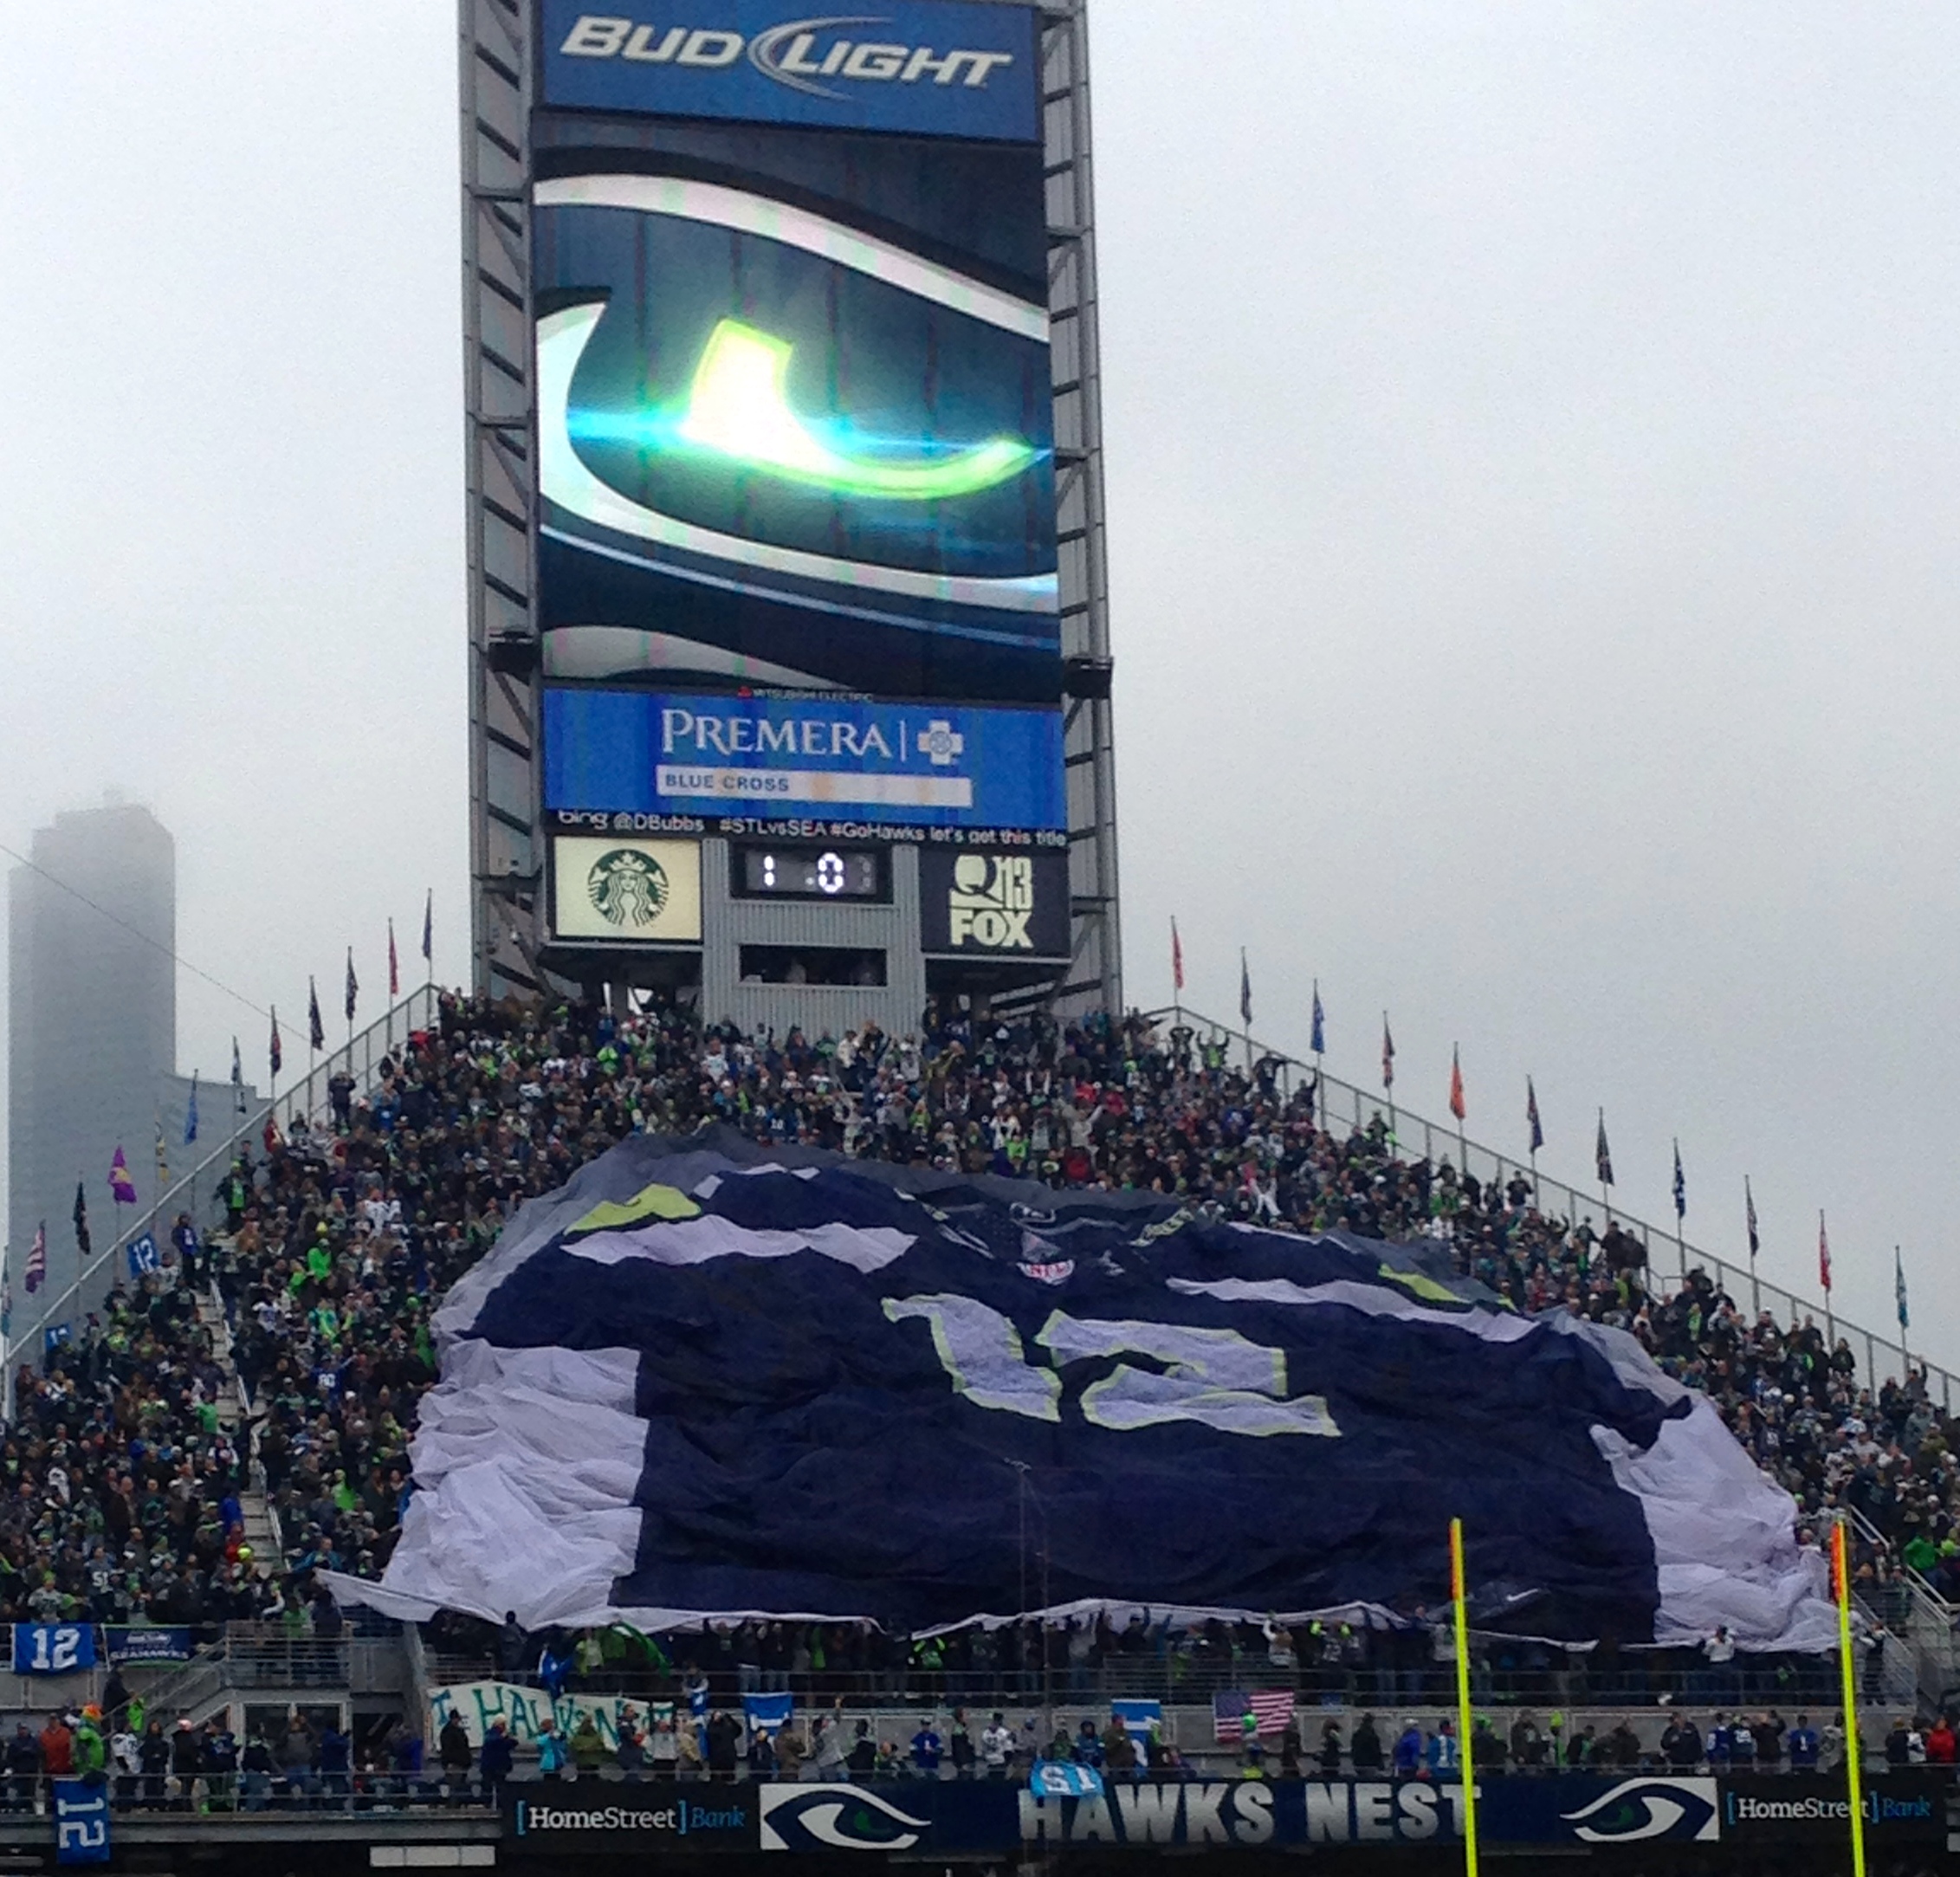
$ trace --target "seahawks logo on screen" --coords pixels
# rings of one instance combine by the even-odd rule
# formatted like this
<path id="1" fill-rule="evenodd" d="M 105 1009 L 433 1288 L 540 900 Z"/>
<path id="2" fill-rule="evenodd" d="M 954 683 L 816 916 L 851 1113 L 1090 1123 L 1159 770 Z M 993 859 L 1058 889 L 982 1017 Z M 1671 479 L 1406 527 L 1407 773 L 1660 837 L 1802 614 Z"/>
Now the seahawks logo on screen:
<path id="1" fill-rule="evenodd" d="M 1617 1843 L 1646 1840 L 1711 1841 L 1720 1836 L 1716 1781 L 1710 1778 L 1649 1778 L 1624 1780 L 1576 1812 L 1561 1815 L 1582 1841 L 1595 1843 Z"/>
<path id="2" fill-rule="evenodd" d="M 763 1783 L 760 1798 L 760 1846 L 762 1850 L 854 1850 L 894 1852 L 916 1846 L 930 1821 L 914 1816 L 872 1792 L 852 1785 L 796 1785 Z"/>
<path id="3" fill-rule="evenodd" d="M 657 922 L 668 903 L 670 890 L 666 871 L 650 856 L 633 849 L 618 849 L 601 856 L 590 868 L 586 888 L 593 908 L 614 927 L 643 929 Z"/>

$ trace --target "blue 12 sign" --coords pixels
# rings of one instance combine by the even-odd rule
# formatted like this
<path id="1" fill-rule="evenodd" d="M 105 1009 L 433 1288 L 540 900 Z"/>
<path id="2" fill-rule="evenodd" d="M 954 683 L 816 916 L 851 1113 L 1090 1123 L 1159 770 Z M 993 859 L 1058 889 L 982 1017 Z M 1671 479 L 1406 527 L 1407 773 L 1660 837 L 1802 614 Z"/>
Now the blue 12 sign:
<path id="1" fill-rule="evenodd" d="M 97 1658 L 93 1625 L 16 1623 L 13 1626 L 13 1672 L 17 1674 L 63 1674 L 94 1667 Z"/>

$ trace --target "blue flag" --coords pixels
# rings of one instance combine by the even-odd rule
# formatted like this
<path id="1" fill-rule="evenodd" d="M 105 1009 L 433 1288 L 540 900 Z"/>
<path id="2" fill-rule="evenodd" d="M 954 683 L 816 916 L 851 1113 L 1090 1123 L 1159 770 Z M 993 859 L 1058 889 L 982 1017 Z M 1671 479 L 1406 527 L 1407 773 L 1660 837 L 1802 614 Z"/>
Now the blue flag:
<path id="1" fill-rule="evenodd" d="M 793 1711 L 793 1698 L 789 1693 L 747 1693 L 742 1697 L 745 1718 L 751 1731 L 763 1732 L 773 1738 L 790 1718 Z"/>
<path id="2" fill-rule="evenodd" d="M 547 1646 L 541 1653 L 537 1671 L 540 1683 L 554 1702 L 563 1693 L 575 1664 L 575 1656 L 570 1649 L 560 1653 Z"/>
<path id="3" fill-rule="evenodd" d="M 1907 1285 L 1903 1268 L 1901 1248 L 1895 1246 L 1895 1297 L 1898 1321 L 1902 1333 L 1910 1328 Z"/>
<path id="4" fill-rule="evenodd" d="M 50 1780 L 58 1865 L 106 1862 L 112 1861 L 110 1801 L 107 1782 L 99 1775 L 94 1779 L 55 1777 Z"/>
<path id="5" fill-rule="evenodd" d="M 1527 1077 L 1527 1119 L 1530 1153 L 1535 1154 L 1543 1146 L 1544 1139 L 1532 1078 Z"/>
<path id="6" fill-rule="evenodd" d="M 12 1626 L 13 1671 L 16 1675 L 63 1675 L 94 1667 L 96 1660 L 94 1625 L 84 1623 L 59 1624 L 17 1622 Z"/>
<path id="7" fill-rule="evenodd" d="M 1311 1010 L 1310 1051 L 1316 1054 L 1323 1052 L 1325 1048 L 1324 1032 L 1324 1013 L 1316 980 L 1314 983 Z"/>
<path id="8" fill-rule="evenodd" d="M 1239 1000 L 1239 1008 L 1242 1020 L 1249 1029 L 1252 1019 L 1252 994 L 1245 951 L 1241 949 L 1241 984 Z"/>
<path id="9" fill-rule="evenodd" d="M 1679 1220 L 1684 1220 L 1686 1208 L 1686 1198 L 1684 1170 L 1678 1140 L 1673 1142 L 1672 1191 L 1674 1206 Z"/>
<path id="10" fill-rule="evenodd" d="M 1100 1798 L 1104 1790 L 1102 1775 L 1090 1764 L 1071 1761 L 1040 1758 L 1033 1763 L 1029 1783 L 1030 1790 L 1038 1798 Z"/>
<path id="11" fill-rule="evenodd" d="M 775 1613 L 803 1621 L 872 1620 L 901 1634 L 1023 1608 L 1025 1518 L 1044 1528 L 1043 1607 L 1301 1616 L 1446 1603 L 1449 1518 L 1465 1518 L 1472 1588 L 1537 1635 L 1692 1644 L 1720 1621 L 1747 1647 L 1832 1647 L 1836 1621 L 1815 1557 L 1794 1544 L 1795 1503 L 1750 1461 L 1709 1402 L 1663 1376 L 1625 1336 L 1572 1317 L 1531 1319 L 1454 1272 L 1442 1247 L 1216 1224 L 1156 1191 L 1062 1193 L 1026 1182 L 854 1161 L 715 1129 L 679 1141 L 635 1136 L 522 1211 L 438 1313 L 443 1371 L 417 1434 L 417 1506 L 378 1586 L 333 1575 L 334 1590 L 396 1615 L 436 1606 L 568 1630 L 624 1621 L 650 1630 Z"/>
<path id="12" fill-rule="evenodd" d="M 158 1269 L 160 1261 L 158 1246 L 152 1233 L 145 1233 L 130 1241 L 126 1248 L 130 1275 L 133 1280 Z"/>

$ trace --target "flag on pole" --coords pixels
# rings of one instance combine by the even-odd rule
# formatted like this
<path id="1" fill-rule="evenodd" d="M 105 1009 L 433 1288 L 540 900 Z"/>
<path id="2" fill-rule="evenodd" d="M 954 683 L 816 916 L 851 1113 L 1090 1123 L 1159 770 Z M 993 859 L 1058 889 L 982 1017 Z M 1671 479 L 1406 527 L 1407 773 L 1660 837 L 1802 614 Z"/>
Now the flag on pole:
<path id="1" fill-rule="evenodd" d="M 1745 1175 L 1745 1218 L 1750 1256 L 1753 1261 L 1760 1251 L 1760 1242 L 1757 1215 L 1753 1199 L 1753 1194 L 1749 1176 Z"/>
<path id="2" fill-rule="evenodd" d="M 1599 1112 L 1595 1144 L 1595 1158 L 1597 1176 L 1603 1188 L 1614 1184 L 1614 1174 L 1607 1134 L 1603 1121 L 1603 1108 Z"/>
<path id="3" fill-rule="evenodd" d="M 316 1052 L 325 1045 L 325 1033 L 317 994 L 317 987 L 314 978 L 309 974 L 309 1049 Z"/>
<path id="4" fill-rule="evenodd" d="M 1310 1051 L 1317 1055 L 1324 1052 L 1324 1013 L 1316 979 L 1313 985 L 1311 1015 Z"/>
<path id="5" fill-rule="evenodd" d="M 1898 1320 L 1902 1334 L 1910 1328 L 1907 1285 L 1903 1269 L 1901 1249 L 1895 1244 L 1895 1296 Z"/>
<path id="6" fill-rule="evenodd" d="M 234 1034 L 232 1043 L 230 1080 L 235 1092 L 235 1111 L 241 1116 L 245 1110 L 243 1077 L 242 1061 L 237 1037 Z"/>
<path id="7" fill-rule="evenodd" d="M 1239 1009 L 1243 1023 L 1249 1028 L 1252 1020 L 1252 995 L 1245 951 L 1241 948 L 1241 985 L 1239 997 Z"/>
<path id="8" fill-rule="evenodd" d="M 1174 916 L 1171 922 L 1171 961 L 1174 992 L 1181 993 L 1185 986 L 1185 974 L 1181 940 Z"/>
<path id="9" fill-rule="evenodd" d="M 167 1158 L 164 1130 L 159 1114 L 154 1119 L 155 1139 L 154 1143 L 154 1158 L 157 1178 L 157 1192 L 160 1194 L 168 1180 Z"/>
<path id="10" fill-rule="evenodd" d="M 1527 1075 L 1527 1118 L 1530 1153 L 1535 1154 L 1543 1147 L 1544 1139 L 1532 1078 Z"/>
<path id="11" fill-rule="evenodd" d="M 197 1141 L 198 1130 L 198 1072 L 194 1069 L 191 1085 L 188 1098 L 184 1130 L 184 1143 L 188 1146 Z"/>
<path id="12" fill-rule="evenodd" d="M 38 1227 L 29 1252 L 24 1275 L 24 1287 L 30 1295 L 36 1291 L 46 1279 L 47 1259 L 45 1224 L 43 1220 Z"/>
<path id="13" fill-rule="evenodd" d="M 425 913 L 421 943 L 421 951 L 425 961 L 432 966 L 432 888 L 428 890 L 425 901 Z"/>
<path id="14" fill-rule="evenodd" d="M 79 1255 L 85 1259 L 92 1252 L 92 1240 L 87 1221 L 85 1193 L 85 1181 L 78 1177 L 72 1216 Z"/>
<path id="15" fill-rule="evenodd" d="M 346 1019 L 351 1025 L 354 1017 L 357 1003 L 359 986 L 352 957 L 351 945 L 347 950 L 344 1005 Z"/>
<path id="16" fill-rule="evenodd" d="M 1462 1123 L 1466 1117 L 1466 1108 L 1464 1083 L 1461 1072 L 1458 1046 L 1452 1044 L 1452 1062 L 1449 1093 L 1449 1108 L 1453 1116 Z"/>
<path id="17" fill-rule="evenodd" d="M 138 1195 L 130 1175 L 123 1149 L 120 1144 L 114 1149 L 108 1177 L 115 1203 L 135 1205 L 138 1201 Z"/>
<path id="18" fill-rule="evenodd" d="M 395 935 L 393 931 L 391 916 L 387 920 L 388 951 L 389 995 L 391 1003 L 399 997 L 398 966 Z"/>
<path id="19" fill-rule="evenodd" d="M 1685 1175 L 1677 1137 L 1673 1143 L 1673 1163 L 1672 1194 L 1678 1220 L 1685 1220 L 1686 1206 Z"/>
<path id="20" fill-rule="evenodd" d="M 268 1044 L 268 1059 L 271 1076 L 275 1081 L 282 1065 L 282 1049 L 275 1006 L 270 1012 L 270 1026 Z"/>
<path id="21" fill-rule="evenodd" d="M 1820 1280 L 1821 1287 L 1827 1295 L 1832 1291 L 1832 1266 L 1824 1212 L 1821 1208 L 1818 1241 Z"/>
<path id="22" fill-rule="evenodd" d="M 1392 1089 L 1394 1079 L 1394 1064 L 1395 1051 L 1387 1013 L 1384 1011 L 1381 1057 L 1382 1084 L 1385 1090 Z"/>

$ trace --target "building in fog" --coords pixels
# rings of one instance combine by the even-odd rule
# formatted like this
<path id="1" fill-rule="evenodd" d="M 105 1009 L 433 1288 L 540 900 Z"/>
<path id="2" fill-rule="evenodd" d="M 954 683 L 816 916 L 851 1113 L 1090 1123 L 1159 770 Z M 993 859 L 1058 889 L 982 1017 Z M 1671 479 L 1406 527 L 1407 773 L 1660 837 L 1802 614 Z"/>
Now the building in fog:
<path id="1" fill-rule="evenodd" d="M 17 1334 L 31 1328 L 77 1275 L 72 1211 L 78 1177 L 83 1183 L 98 1256 L 113 1239 L 118 1220 L 107 1178 L 114 1148 L 122 1146 L 143 1206 L 154 1197 L 154 1150 L 159 1106 L 175 1066 L 175 856 L 173 838 L 146 808 L 112 800 L 101 807 L 61 813 L 32 838 L 32 867 L 16 865 L 10 877 L 9 1267 Z M 23 1268 L 37 1227 L 47 1223 L 49 1282 L 35 1298 L 24 1293 Z M 210 1092 L 220 1126 L 232 1092 L 228 1085 Z M 175 1162 L 180 1131 L 169 1142 Z"/>

